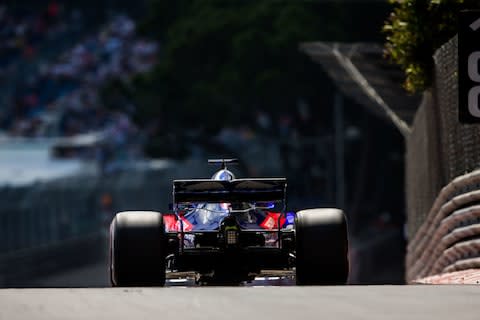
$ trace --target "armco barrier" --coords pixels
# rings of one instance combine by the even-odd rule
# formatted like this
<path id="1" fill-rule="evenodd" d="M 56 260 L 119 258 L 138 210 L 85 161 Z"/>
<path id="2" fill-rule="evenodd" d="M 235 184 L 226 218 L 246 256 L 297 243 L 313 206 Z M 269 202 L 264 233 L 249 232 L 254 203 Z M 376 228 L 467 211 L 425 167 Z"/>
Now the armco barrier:
<path id="1" fill-rule="evenodd" d="M 107 241 L 105 236 L 99 232 L 95 234 L 85 235 L 80 237 L 71 239 L 51 245 L 21 250 L 0 256 L 0 287 L 25 287 L 31 285 L 31 280 L 37 278 L 54 274 L 62 270 L 77 268 L 100 261 L 105 260 Z"/>
<path id="2" fill-rule="evenodd" d="M 406 266 L 407 270 L 406 281 L 411 282 L 417 279 L 446 272 L 462 270 L 479 267 L 480 261 L 480 190 L 477 190 L 480 183 L 480 169 L 456 178 L 441 190 L 425 220 L 409 243 L 407 250 Z"/>
<path id="3" fill-rule="evenodd" d="M 166 211 L 171 200 L 172 179 L 180 177 L 207 177 L 211 170 L 203 161 L 189 163 L 159 166 L 155 168 L 129 170 L 103 176 L 91 175 L 83 175 L 68 177 L 46 182 L 40 182 L 24 187 L 0 187 L 0 286 L 21 286 L 28 283 L 32 279 L 47 274 L 52 274 L 87 263 L 93 263 L 104 259 L 106 229 L 115 212 L 130 210 L 147 210 Z M 101 204 L 103 195 L 108 195 L 110 199 L 110 206 L 107 211 Z"/>

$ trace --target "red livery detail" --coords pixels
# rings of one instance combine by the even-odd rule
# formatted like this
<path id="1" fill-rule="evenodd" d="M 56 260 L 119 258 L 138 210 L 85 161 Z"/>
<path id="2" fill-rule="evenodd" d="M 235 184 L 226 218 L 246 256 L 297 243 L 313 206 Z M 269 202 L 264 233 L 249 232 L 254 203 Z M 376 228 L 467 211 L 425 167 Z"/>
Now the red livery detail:
<path id="1" fill-rule="evenodd" d="M 177 220 L 176 216 L 173 214 L 165 214 L 164 213 L 163 218 L 166 233 L 167 232 L 176 232 L 180 231 L 180 220 Z M 190 231 L 193 229 L 193 225 L 186 219 L 182 216 L 180 218 L 183 224 L 183 231 Z"/>
<path id="2" fill-rule="evenodd" d="M 278 221 L 281 214 L 282 213 L 267 212 L 267 215 L 263 222 L 259 225 L 263 228 L 267 230 L 270 230 L 278 228 Z M 286 221 L 285 217 L 282 216 L 280 219 L 280 226 L 284 225 Z"/>

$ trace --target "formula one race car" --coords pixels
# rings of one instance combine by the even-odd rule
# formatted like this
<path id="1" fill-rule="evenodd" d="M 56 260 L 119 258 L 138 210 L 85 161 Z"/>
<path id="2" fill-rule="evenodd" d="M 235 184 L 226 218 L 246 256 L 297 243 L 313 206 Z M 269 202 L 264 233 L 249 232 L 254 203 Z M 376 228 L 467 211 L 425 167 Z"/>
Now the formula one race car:
<path id="1" fill-rule="evenodd" d="M 221 159 L 208 162 L 221 164 L 221 169 L 215 173 L 211 179 L 173 180 L 173 214 L 165 214 L 149 211 L 131 211 L 118 213 L 112 221 L 110 229 L 110 273 L 112 286 L 164 286 L 166 278 L 193 273 L 198 283 L 228 284 L 250 281 L 268 270 L 295 275 L 296 282 L 301 285 L 346 284 L 349 270 L 347 226 L 344 214 L 340 209 L 307 209 L 295 213 L 286 211 L 286 178 L 268 178 L 236 179 L 226 166 L 236 159 Z"/>

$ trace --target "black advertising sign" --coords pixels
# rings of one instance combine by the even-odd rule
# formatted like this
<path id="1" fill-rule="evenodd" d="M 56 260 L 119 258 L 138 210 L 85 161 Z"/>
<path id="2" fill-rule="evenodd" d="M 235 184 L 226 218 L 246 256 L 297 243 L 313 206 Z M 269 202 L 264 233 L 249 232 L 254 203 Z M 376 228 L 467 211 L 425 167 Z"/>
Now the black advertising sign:
<path id="1" fill-rule="evenodd" d="M 461 11 L 459 17 L 458 48 L 458 68 L 459 104 L 459 121 L 466 124 L 470 123 L 480 123 L 480 10 L 473 10 L 471 11 Z"/>

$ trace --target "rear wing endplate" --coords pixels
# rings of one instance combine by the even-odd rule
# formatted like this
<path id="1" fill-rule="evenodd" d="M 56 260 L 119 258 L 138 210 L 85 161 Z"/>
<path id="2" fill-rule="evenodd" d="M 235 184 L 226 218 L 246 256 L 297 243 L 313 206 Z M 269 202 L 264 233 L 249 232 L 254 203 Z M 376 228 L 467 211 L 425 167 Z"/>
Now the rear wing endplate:
<path id="1" fill-rule="evenodd" d="M 286 178 L 258 178 L 254 179 L 237 179 L 228 181 L 204 179 L 186 180 L 173 180 L 173 203 L 204 202 L 237 202 L 260 201 L 285 201 L 286 195 Z"/>

